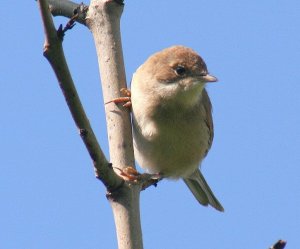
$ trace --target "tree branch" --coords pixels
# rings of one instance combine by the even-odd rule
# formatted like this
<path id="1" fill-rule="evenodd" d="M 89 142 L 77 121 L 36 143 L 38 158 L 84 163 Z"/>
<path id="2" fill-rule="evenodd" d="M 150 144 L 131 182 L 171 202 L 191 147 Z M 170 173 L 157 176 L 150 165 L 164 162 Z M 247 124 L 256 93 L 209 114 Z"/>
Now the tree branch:
<path id="1" fill-rule="evenodd" d="M 101 149 L 92 129 L 81 103 L 71 76 L 64 54 L 62 46 L 62 40 L 58 35 L 53 22 L 49 7 L 47 0 L 38 0 L 41 15 L 44 27 L 45 34 L 44 55 L 51 65 L 55 73 L 64 96 L 73 118 L 79 131 L 81 137 L 92 159 L 94 166 L 96 177 L 100 179 L 109 190 L 114 190 L 123 184 L 123 180 L 114 173 L 110 164 L 105 157 Z"/>
<path id="2" fill-rule="evenodd" d="M 50 10 L 53 16 L 63 16 L 69 18 L 73 17 L 75 14 L 79 14 L 78 15 L 75 21 L 85 25 L 86 11 L 87 13 L 88 7 L 88 6 L 82 3 L 80 4 L 67 0 L 48 0 Z"/>
<path id="3" fill-rule="evenodd" d="M 44 54 L 50 63 L 55 73 L 77 127 L 93 161 L 97 177 L 103 181 L 109 192 L 107 196 L 113 210 L 117 234 L 119 249 L 143 249 L 139 204 L 139 195 L 142 187 L 142 183 L 132 184 L 125 183 L 114 172 L 112 168 L 104 156 L 89 123 L 80 101 L 73 82 L 63 53 L 62 44 L 62 27 L 58 33 L 54 27 L 47 0 L 39 0 L 41 15 L 43 20 L 46 38 L 44 49 Z M 105 103 L 115 98 L 120 96 L 120 89 L 126 87 L 126 80 L 121 43 L 120 28 L 120 19 L 123 8 L 123 2 L 120 0 L 92 0 L 91 5 L 87 13 L 86 22 L 94 37 L 98 58 L 104 98 Z M 134 167 L 134 160 L 130 116 L 128 110 L 111 103 L 105 106 L 110 153 L 111 161 L 114 167 L 122 169 L 129 165 Z M 50 0 L 53 6 L 58 3 L 57 8 L 52 7 L 52 12 L 69 17 L 74 17 L 74 5 L 67 5 L 67 10 L 63 10 L 62 5 L 58 6 L 60 1 Z"/>
<path id="4" fill-rule="evenodd" d="M 126 88 L 126 82 L 125 71 L 121 41 L 120 26 L 120 20 L 123 9 L 123 5 L 122 1 L 112 0 L 92 0 L 86 18 L 86 24 L 93 34 L 98 57 L 99 69 L 101 78 L 103 95 L 105 103 L 120 96 L 120 88 Z M 141 188 L 141 184 L 131 184 L 125 183 L 116 193 L 112 193 L 109 197 L 110 202 L 113 210 L 118 240 L 119 249 L 139 249 L 143 248 L 141 227 L 140 223 L 139 196 Z M 130 114 L 126 108 L 110 103 L 105 106 L 106 117 L 111 161 L 115 168 L 123 169 L 127 166 L 134 166 L 134 161 Z"/>
<path id="5" fill-rule="evenodd" d="M 287 242 L 283 240 L 279 240 L 279 241 L 275 243 L 272 247 L 269 248 L 271 249 L 284 249 Z"/>

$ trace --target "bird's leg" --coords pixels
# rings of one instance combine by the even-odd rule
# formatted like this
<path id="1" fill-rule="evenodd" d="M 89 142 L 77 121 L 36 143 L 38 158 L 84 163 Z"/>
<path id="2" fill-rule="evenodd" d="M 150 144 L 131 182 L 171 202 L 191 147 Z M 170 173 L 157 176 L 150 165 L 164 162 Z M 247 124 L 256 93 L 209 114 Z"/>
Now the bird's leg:
<path id="1" fill-rule="evenodd" d="M 123 97 L 119 97 L 109 101 L 104 104 L 107 104 L 112 103 L 112 102 L 116 104 L 123 103 L 123 107 L 126 107 L 130 109 L 131 107 L 131 91 L 129 89 L 125 88 L 121 88 L 120 91 L 124 96 Z"/>

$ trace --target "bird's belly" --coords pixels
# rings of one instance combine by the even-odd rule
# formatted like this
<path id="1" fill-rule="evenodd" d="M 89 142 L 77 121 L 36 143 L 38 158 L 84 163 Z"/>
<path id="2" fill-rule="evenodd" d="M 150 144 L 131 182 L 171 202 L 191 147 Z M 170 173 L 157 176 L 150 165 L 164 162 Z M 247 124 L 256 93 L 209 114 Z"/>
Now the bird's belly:
<path id="1" fill-rule="evenodd" d="M 183 122 L 178 122 L 176 123 L 160 125 L 159 130 L 160 132 L 150 139 L 147 138 L 138 132 L 134 132 L 134 136 L 135 156 L 137 161 L 141 167 L 146 169 L 152 173 L 162 173 L 165 177 L 176 178 L 185 177 L 191 175 L 196 170 L 206 153 L 208 147 L 209 135 L 208 129 L 205 123 L 198 123 L 194 125 Z"/>

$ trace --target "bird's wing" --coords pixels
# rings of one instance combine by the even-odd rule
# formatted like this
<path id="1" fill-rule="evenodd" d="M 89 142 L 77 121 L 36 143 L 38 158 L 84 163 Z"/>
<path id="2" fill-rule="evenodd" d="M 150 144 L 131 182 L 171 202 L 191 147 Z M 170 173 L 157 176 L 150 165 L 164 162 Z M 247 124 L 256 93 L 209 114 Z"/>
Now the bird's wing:
<path id="1" fill-rule="evenodd" d="M 207 206 L 208 204 L 220 211 L 225 211 L 221 204 L 214 195 L 213 193 L 199 169 L 197 169 L 192 175 L 188 177 L 183 179 L 186 184 L 200 204 Z M 213 125 L 212 112 L 212 107 L 207 91 L 203 89 L 201 101 L 201 106 L 204 106 L 205 114 L 205 122 L 208 128 L 209 135 L 208 146 L 205 155 L 206 155 L 211 147 L 214 135 Z"/>
<path id="2" fill-rule="evenodd" d="M 209 138 L 207 152 L 206 150 L 205 156 L 206 156 L 208 152 L 211 147 L 213 141 L 214 133 L 213 125 L 212 112 L 212 105 L 210 99 L 206 90 L 207 89 L 203 89 L 201 101 L 205 109 L 206 114 L 205 119 L 205 121 L 209 131 Z"/>

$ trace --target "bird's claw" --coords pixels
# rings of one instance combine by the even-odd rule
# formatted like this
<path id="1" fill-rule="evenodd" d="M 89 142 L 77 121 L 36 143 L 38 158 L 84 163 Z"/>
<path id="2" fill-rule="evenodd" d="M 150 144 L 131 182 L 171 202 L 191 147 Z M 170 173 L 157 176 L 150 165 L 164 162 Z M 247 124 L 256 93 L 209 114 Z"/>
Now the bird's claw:
<path id="1" fill-rule="evenodd" d="M 150 174 L 146 173 L 142 174 L 137 171 L 136 169 L 130 166 L 129 166 L 122 169 L 115 167 L 114 168 L 120 171 L 119 175 L 126 181 L 128 182 L 135 183 L 140 183 L 142 187 L 142 191 L 143 190 L 152 185 L 153 185 L 156 187 L 158 182 L 163 179 L 162 175 L 158 174 Z"/>
<path id="2" fill-rule="evenodd" d="M 105 103 L 106 104 L 112 103 L 112 102 L 116 104 L 123 103 L 125 103 L 121 106 L 128 108 L 131 108 L 131 91 L 129 89 L 125 88 L 122 88 L 121 87 L 120 92 L 124 95 L 126 96 L 115 98 Z"/>
<path id="3" fill-rule="evenodd" d="M 126 181 L 135 182 L 139 181 L 142 174 L 140 174 L 137 170 L 130 166 L 129 166 L 127 167 L 126 167 L 122 169 L 115 167 L 114 168 L 118 170 L 119 170 L 120 174 L 119 175 Z"/>

